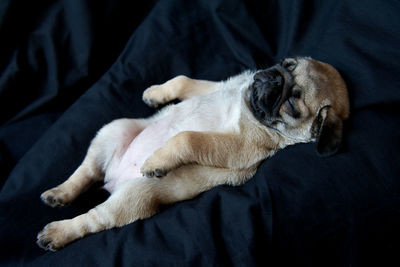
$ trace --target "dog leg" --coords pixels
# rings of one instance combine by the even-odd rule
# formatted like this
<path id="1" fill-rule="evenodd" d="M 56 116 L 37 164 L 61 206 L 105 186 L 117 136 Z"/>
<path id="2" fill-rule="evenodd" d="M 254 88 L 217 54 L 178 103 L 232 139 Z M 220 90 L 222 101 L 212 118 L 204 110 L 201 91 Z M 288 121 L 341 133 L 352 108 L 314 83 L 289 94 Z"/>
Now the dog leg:
<path id="1" fill-rule="evenodd" d="M 80 193 L 85 191 L 94 183 L 103 179 L 104 174 L 102 174 L 100 168 L 96 164 L 94 159 L 91 155 L 86 157 L 82 164 L 78 168 L 65 182 L 57 186 L 42 193 L 41 198 L 44 203 L 48 205 L 53 207 L 66 205 L 73 201 Z"/>
<path id="2" fill-rule="evenodd" d="M 223 168 L 218 168 L 195 165 L 188 165 L 172 172 L 160 180 L 150 179 L 142 177 L 133 179 L 121 184 L 105 202 L 92 209 L 88 212 L 72 219 L 52 222 L 45 226 L 43 230 L 37 235 L 37 244 L 42 248 L 54 251 L 58 250 L 75 240 L 100 231 L 116 227 L 120 227 L 139 219 L 147 218 L 157 213 L 160 204 L 171 204 L 180 201 L 190 199 L 207 190 L 222 184 L 238 185 L 243 183 L 253 175 L 256 170 L 256 165 L 246 169 L 240 170 L 235 170 Z"/>
<path id="3" fill-rule="evenodd" d="M 143 96 L 143 101 L 150 106 L 155 107 L 164 104 L 173 100 L 178 99 L 182 100 L 196 96 L 199 96 L 207 94 L 217 89 L 219 82 L 215 82 L 200 80 L 191 79 L 185 76 L 180 75 L 168 81 L 161 85 L 156 85 L 152 86 L 144 91 Z"/>
<path id="4" fill-rule="evenodd" d="M 170 139 L 164 146 L 157 150 L 146 160 L 141 169 L 142 174 L 148 177 L 162 177 L 170 171 L 183 165 L 192 163 L 206 166 L 210 166 L 233 169 L 245 169 L 266 157 L 265 149 L 253 143 L 247 143 L 244 137 L 237 134 L 202 132 L 196 132 L 186 131 L 178 134 Z"/>
<path id="5" fill-rule="evenodd" d="M 91 143 L 86 156 L 82 163 L 72 175 L 63 183 L 56 187 L 46 191 L 41 196 L 43 202 L 53 207 L 66 205 L 73 201 L 78 196 L 89 188 L 92 184 L 103 180 L 104 176 L 104 172 L 113 157 L 122 155 L 129 144 L 144 128 L 147 123 L 146 120 L 123 119 L 119 119 L 108 124 L 101 129 Z"/>
<path id="6" fill-rule="evenodd" d="M 90 210 L 86 213 L 78 216 L 72 219 L 52 222 L 45 226 L 43 230 L 37 235 L 37 243 L 40 247 L 54 251 L 58 250 L 74 240 L 78 239 L 90 234 L 115 227 L 120 227 L 136 220 L 149 217 L 156 213 L 158 204 L 156 193 L 161 190 L 154 190 L 158 181 L 151 179 L 140 177 L 128 181 L 112 193 L 112 195 L 103 203 Z"/>
<path id="7" fill-rule="evenodd" d="M 169 173 L 162 179 L 158 179 L 157 187 L 154 188 L 159 198 L 160 204 L 171 204 L 180 201 L 190 199 L 201 193 L 219 185 L 226 184 L 233 186 L 241 185 L 253 176 L 257 169 L 258 163 L 248 168 L 239 170 L 233 169 L 196 165 L 194 164 L 191 165 L 186 165 L 174 170 Z"/>

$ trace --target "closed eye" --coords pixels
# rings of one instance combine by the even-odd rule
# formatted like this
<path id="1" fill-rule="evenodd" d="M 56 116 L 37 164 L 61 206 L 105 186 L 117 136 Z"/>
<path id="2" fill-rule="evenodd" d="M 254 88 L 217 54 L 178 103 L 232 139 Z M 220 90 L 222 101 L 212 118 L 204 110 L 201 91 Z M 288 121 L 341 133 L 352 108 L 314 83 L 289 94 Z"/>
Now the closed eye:
<path id="1" fill-rule="evenodd" d="M 285 103 L 287 106 L 289 113 L 293 118 L 297 119 L 301 117 L 301 115 L 299 111 L 295 102 L 295 98 L 293 96 L 289 98 Z"/>

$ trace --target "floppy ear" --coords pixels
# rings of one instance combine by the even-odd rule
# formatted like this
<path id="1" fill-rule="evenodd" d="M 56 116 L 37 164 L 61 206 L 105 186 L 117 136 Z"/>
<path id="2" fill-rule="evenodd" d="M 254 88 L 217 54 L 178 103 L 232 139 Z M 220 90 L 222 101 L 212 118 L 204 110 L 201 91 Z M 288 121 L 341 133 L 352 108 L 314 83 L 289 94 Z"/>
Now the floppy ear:
<path id="1" fill-rule="evenodd" d="M 333 109 L 328 106 L 322 108 L 319 113 L 317 117 L 314 121 L 312 128 L 313 133 L 316 138 L 316 150 L 319 155 L 325 157 L 331 156 L 337 152 L 340 146 L 342 138 L 343 127 L 343 123 L 341 119 L 335 113 Z"/>

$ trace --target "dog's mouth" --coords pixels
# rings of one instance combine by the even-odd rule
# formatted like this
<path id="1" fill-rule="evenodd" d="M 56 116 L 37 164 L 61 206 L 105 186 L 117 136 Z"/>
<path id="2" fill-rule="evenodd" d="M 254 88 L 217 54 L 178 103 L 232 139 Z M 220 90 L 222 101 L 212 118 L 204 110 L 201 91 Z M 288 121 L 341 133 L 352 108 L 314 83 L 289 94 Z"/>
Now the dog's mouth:
<path id="1" fill-rule="evenodd" d="M 288 114 L 294 117 L 299 115 L 294 102 L 290 97 L 290 92 L 293 85 L 294 84 L 292 75 L 283 69 L 278 65 L 262 71 L 257 72 L 254 76 L 254 81 L 250 89 L 251 90 L 249 102 L 252 110 L 257 119 L 267 124 L 272 124 L 273 122 L 281 120 L 279 112 L 283 104 Z"/>

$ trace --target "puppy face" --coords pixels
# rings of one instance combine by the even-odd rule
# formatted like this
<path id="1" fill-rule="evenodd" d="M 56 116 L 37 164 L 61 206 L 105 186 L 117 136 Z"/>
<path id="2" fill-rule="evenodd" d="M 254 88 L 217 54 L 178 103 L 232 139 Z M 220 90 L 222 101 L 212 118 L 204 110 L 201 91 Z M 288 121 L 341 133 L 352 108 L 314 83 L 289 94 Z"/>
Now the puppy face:
<path id="1" fill-rule="evenodd" d="M 342 121 L 348 117 L 349 107 L 346 85 L 337 71 L 330 65 L 308 58 L 288 58 L 270 68 L 259 71 L 253 77 L 254 81 L 250 88 L 249 103 L 254 116 L 264 125 L 278 132 L 286 138 L 295 142 L 302 142 L 317 141 L 317 152 L 322 155 L 329 155 L 335 153 L 339 146 L 341 140 L 342 126 Z"/>

